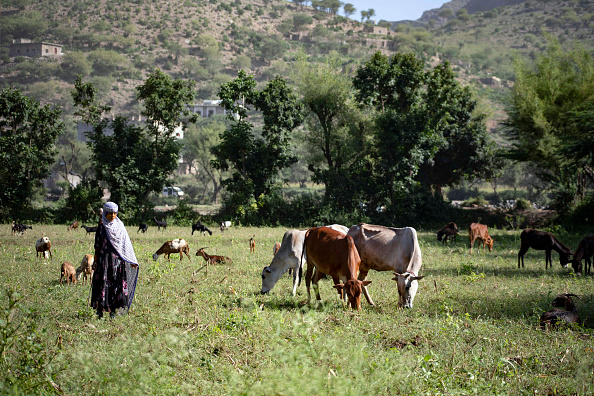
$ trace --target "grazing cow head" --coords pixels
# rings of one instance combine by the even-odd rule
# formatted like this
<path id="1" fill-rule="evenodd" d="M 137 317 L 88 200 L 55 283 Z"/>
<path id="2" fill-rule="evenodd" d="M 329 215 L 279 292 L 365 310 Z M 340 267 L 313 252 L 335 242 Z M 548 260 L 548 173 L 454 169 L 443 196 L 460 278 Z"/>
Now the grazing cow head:
<path id="1" fill-rule="evenodd" d="M 572 262 L 574 261 L 569 259 L 572 255 L 571 251 L 570 253 L 560 253 L 560 263 L 564 269 L 565 268 L 566 268 L 570 262 Z"/>
<path id="2" fill-rule="evenodd" d="M 437 232 L 437 241 L 442 241 L 443 234 L 442 231 L 438 231 L 440 232 Z"/>
<path id="3" fill-rule="evenodd" d="M 413 308 L 413 303 L 418 287 L 418 280 L 424 278 L 424 276 L 417 276 L 411 272 L 407 272 L 403 274 L 399 274 L 395 273 L 393 280 L 397 281 L 397 284 L 399 296 L 399 307 L 409 308 Z"/>
<path id="4" fill-rule="evenodd" d="M 268 294 L 277 282 L 279 277 L 277 273 L 279 271 L 274 271 L 268 266 L 262 270 L 261 278 L 262 276 L 262 285 L 261 294 Z"/>
<path id="5" fill-rule="evenodd" d="M 154 261 L 158 261 L 157 260 L 159 256 L 157 253 L 154 253 L 153 256 L 152 255 Z"/>
<path id="6" fill-rule="evenodd" d="M 485 241 L 486 244 L 489 249 L 489 251 L 492 251 L 493 246 L 494 242 L 494 240 L 489 236 L 487 236 L 487 239 Z"/>
<path id="7" fill-rule="evenodd" d="M 352 309 L 361 310 L 361 299 L 362 287 L 369 285 L 372 281 L 361 281 L 356 279 L 354 280 L 349 280 L 344 284 L 338 284 L 334 286 L 339 292 L 342 296 L 343 291 L 346 291 L 349 301 L 350 305 Z"/>

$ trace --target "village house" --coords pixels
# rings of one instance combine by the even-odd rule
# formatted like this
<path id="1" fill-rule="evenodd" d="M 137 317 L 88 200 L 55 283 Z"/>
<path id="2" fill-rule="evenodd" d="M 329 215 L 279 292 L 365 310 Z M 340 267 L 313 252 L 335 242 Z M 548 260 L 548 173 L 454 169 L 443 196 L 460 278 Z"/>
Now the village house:
<path id="1" fill-rule="evenodd" d="M 62 45 L 43 42 L 34 43 L 29 39 L 20 38 L 14 39 L 10 46 L 9 57 L 16 57 L 20 56 L 35 57 L 58 56 L 62 56 Z"/>

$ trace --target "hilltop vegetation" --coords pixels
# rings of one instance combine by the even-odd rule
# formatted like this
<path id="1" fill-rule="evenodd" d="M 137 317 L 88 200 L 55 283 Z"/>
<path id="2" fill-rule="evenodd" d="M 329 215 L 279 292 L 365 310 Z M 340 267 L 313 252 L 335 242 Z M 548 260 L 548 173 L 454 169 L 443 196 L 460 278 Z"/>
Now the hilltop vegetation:
<path id="1" fill-rule="evenodd" d="M 340 15 L 349 13 L 316 1 L 316 9 L 302 2 L 191 0 L 158 1 L 137 0 L 110 2 L 37 0 L 14 0 L 3 5 L 1 44 L 21 37 L 63 44 L 65 54 L 60 61 L 7 57 L 5 48 L 0 69 L 4 86 L 16 86 L 39 100 L 70 108 L 68 92 L 78 74 L 89 77 L 117 113 L 138 114 L 138 105 L 133 99 L 133 90 L 156 66 L 177 78 L 192 79 L 198 82 L 198 98 L 213 99 L 221 83 L 229 81 L 240 68 L 251 71 L 258 81 L 266 81 L 277 73 L 288 77 L 297 52 L 303 51 L 313 56 L 312 61 L 333 51 L 339 52 L 346 64 L 355 64 L 371 55 L 377 45 L 384 45 L 383 52 L 412 51 L 427 62 L 452 61 L 462 81 L 476 85 L 482 97 L 499 104 L 506 89 L 505 80 L 513 80 L 511 60 L 514 53 L 532 57 L 544 48 L 543 31 L 548 31 L 562 41 L 581 41 L 588 49 L 592 47 L 591 23 L 594 4 L 586 1 L 532 1 L 478 12 L 477 2 L 458 1 L 445 4 L 441 9 L 428 12 L 413 24 L 399 23 L 389 35 L 372 34 L 373 20 L 355 21 Z M 498 76 L 505 83 L 485 88 L 485 77 Z M 385 27 L 391 24 L 383 21 L 378 24 Z"/>

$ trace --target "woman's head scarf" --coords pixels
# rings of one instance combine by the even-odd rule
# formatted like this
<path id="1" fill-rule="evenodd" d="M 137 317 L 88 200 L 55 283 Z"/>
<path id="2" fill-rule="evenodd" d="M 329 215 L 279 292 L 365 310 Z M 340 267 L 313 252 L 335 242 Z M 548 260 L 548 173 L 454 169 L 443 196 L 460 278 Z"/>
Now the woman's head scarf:
<path id="1" fill-rule="evenodd" d="M 125 261 L 131 264 L 138 264 L 129 236 L 122 221 L 117 216 L 111 223 L 106 217 L 107 213 L 118 213 L 118 205 L 113 202 L 106 202 L 103 207 L 102 220 L 108 237 L 111 244 L 121 258 Z"/>

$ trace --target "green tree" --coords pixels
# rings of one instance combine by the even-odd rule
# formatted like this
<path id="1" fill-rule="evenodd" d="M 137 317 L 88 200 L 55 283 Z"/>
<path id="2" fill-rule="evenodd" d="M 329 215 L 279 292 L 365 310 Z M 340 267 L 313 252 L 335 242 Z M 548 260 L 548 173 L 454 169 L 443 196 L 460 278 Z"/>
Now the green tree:
<path id="1" fill-rule="evenodd" d="M 215 146 L 212 151 L 216 158 L 213 162 L 214 167 L 220 170 L 230 170 L 232 175 L 223 182 L 230 195 L 226 201 L 227 207 L 234 214 L 240 212 L 245 205 L 253 205 L 272 192 L 278 184 L 277 177 L 279 170 L 289 166 L 297 160 L 290 149 L 291 132 L 302 123 L 302 111 L 295 95 L 280 76 L 276 76 L 260 91 L 256 91 L 256 82 L 253 76 L 248 76 L 245 71 L 240 70 L 237 78 L 221 86 L 219 93 L 223 106 L 229 113 L 228 117 L 232 123 L 221 136 L 221 143 Z M 248 120 L 248 109 L 248 105 L 262 113 L 264 123 L 260 137 L 255 135 L 252 124 Z"/>
<path id="2" fill-rule="evenodd" d="M 286 49 L 284 41 L 271 38 L 265 40 L 260 49 L 261 51 L 262 58 L 270 63 L 271 60 L 276 59 L 283 56 L 286 51 Z"/>
<path id="3" fill-rule="evenodd" d="M 304 27 L 311 24 L 313 22 L 313 18 L 310 16 L 306 14 L 300 14 L 298 13 L 293 16 L 293 26 L 296 31 L 300 30 Z"/>
<path id="4" fill-rule="evenodd" d="M 42 180 L 49 175 L 49 168 L 55 159 L 55 144 L 60 134 L 64 133 L 64 125 L 61 120 L 61 110 L 52 108 L 48 105 L 41 106 L 38 102 L 22 94 L 18 89 L 12 88 L 0 90 L 0 180 L 2 180 L 2 189 L 0 189 L 0 204 L 3 220 L 19 217 L 30 205 L 35 189 L 42 186 Z"/>
<path id="5" fill-rule="evenodd" d="M 588 139 L 591 134 L 592 118 L 591 113 L 594 106 L 594 63 L 590 54 L 586 49 L 578 47 L 566 49 L 555 39 L 548 37 L 547 51 L 537 57 L 533 66 L 520 58 L 515 59 L 514 67 L 516 74 L 516 79 L 507 111 L 508 117 L 505 124 L 511 145 L 507 151 L 507 156 L 513 160 L 526 162 L 538 169 L 537 175 L 562 197 L 565 201 L 561 206 L 567 209 L 574 199 L 584 195 L 586 176 L 593 180 L 592 165 L 592 145 Z"/>
<path id="6" fill-rule="evenodd" d="M 345 5 L 344 3 L 343 9 L 345 17 L 349 18 L 349 17 L 357 11 L 353 4 L 351 3 L 346 3 Z"/>
<path id="7" fill-rule="evenodd" d="M 401 203 L 415 191 L 427 191 L 430 185 L 440 190 L 442 185 L 451 185 L 463 177 L 481 177 L 488 174 L 494 147 L 487 134 L 483 115 L 476 111 L 476 103 L 472 98 L 469 91 L 460 87 L 447 63 L 425 72 L 422 61 L 414 55 L 398 53 L 389 58 L 377 51 L 371 59 L 359 68 L 354 79 L 357 100 L 364 106 L 368 106 L 376 110 L 375 123 L 376 127 L 374 147 L 377 158 L 374 175 L 377 188 L 370 200 L 374 205 L 385 204 L 393 215 L 404 208 Z M 456 169 L 456 165 L 466 166 L 463 170 Z M 428 186 L 418 190 L 419 183 Z"/>
<path id="8" fill-rule="evenodd" d="M 137 87 L 136 99 L 143 103 L 144 109 L 141 113 L 147 121 L 143 127 L 131 125 L 125 117 L 117 116 L 111 123 L 106 119 L 98 120 L 97 112 L 101 113 L 101 107 L 94 104 L 93 96 L 82 92 L 85 87 L 89 90 L 87 85 L 76 85 L 73 94 L 74 104 L 87 103 L 82 108 L 83 114 L 89 109 L 96 108 L 85 116 L 94 126 L 93 131 L 88 134 L 88 143 L 93 153 L 93 159 L 98 180 L 104 181 L 109 187 L 113 198 L 126 210 L 133 210 L 146 205 L 148 196 L 151 192 L 159 192 L 172 172 L 176 169 L 181 149 L 175 134 L 176 128 L 184 128 L 183 118 L 189 116 L 192 123 L 196 118 L 190 115 L 188 105 L 194 101 L 193 82 L 175 80 L 156 69 L 141 86 Z M 104 133 L 108 127 L 114 131 L 109 137 Z M 85 103 L 80 98 L 87 98 Z"/>
<path id="9" fill-rule="evenodd" d="M 74 82 L 78 75 L 88 76 L 92 70 L 92 65 L 89 61 L 84 53 L 79 51 L 70 51 L 63 56 L 62 61 L 60 65 L 61 73 L 63 77 L 66 81 L 70 81 Z"/>

